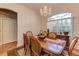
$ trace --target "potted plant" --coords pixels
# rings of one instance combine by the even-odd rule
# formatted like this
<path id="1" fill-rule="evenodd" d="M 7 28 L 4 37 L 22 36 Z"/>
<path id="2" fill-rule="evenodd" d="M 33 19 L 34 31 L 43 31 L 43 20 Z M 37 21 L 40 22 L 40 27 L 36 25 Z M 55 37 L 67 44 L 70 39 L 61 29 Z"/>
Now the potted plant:
<path id="1" fill-rule="evenodd" d="M 62 32 L 65 34 L 63 35 L 67 35 L 66 36 L 70 33 L 67 31 Z"/>
<path id="2" fill-rule="evenodd" d="M 67 36 L 69 34 L 69 30 L 65 30 L 64 32 L 63 30 L 63 34 Z"/>
<path id="3" fill-rule="evenodd" d="M 60 35 L 62 35 L 62 32 L 60 32 Z"/>

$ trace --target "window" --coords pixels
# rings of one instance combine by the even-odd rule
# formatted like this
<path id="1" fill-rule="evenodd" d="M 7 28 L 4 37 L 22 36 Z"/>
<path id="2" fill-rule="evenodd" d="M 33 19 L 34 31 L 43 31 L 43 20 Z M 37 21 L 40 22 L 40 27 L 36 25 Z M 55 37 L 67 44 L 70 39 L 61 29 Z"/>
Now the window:
<path id="1" fill-rule="evenodd" d="M 48 28 L 50 32 L 57 32 L 59 34 L 65 32 L 69 32 L 70 37 L 72 34 L 72 17 L 71 13 L 60 13 L 62 14 L 58 14 L 48 18 L 47 24 L 47 28 Z"/>

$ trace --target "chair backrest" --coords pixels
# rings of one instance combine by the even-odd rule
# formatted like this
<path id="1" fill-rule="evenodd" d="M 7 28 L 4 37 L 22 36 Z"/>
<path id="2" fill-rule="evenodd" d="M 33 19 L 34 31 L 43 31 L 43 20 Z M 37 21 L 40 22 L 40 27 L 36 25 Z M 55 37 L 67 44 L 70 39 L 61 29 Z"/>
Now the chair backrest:
<path id="1" fill-rule="evenodd" d="M 30 45 L 30 37 L 34 35 L 33 34 L 31 31 L 27 31 L 25 35 L 24 34 L 25 38 L 25 41 L 24 39 L 25 45 L 27 44 L 29 47 Z"/>
<path id="2" fill-rule="evenodd" d="M 48 38 L 52 39 L 56 39 L 57 37 L 56 33 L 55 32 L 51 32 L 48 34 Z"/>
<path id="3" fill-rule="evenodd" d="M 46 37 L 47 37 L 47 32 L 45 31 L 43 31 L 42 34 L 43 35 Z"/>
<path id="4" fill-rule="evenodd" d="M 70 44 L 69 48 L 69 52 L 70 54 L 73 50 L 79 38 L 78 37 L 74 37 Z"/>
<path id="5" fill-rule="evenodd" d="M 34 56 L 39 56 L 41 52 L 41 46 L 38 40 L 33 36 L 31 36 L 31 54 Z"/>
<path id="6" fill-rule="evenodd" d="M 26 43 L 27 44 L 26 38 L 26 34 L 24 32 L 23 36 L 24 42 L 24 49 L 28 48 L 27 47 Z"/>
<path id="7" fill-rule="evenodd" d="M 33 33 L 31 31 L 27 31 L 26 34 L 22 35 L 24 36 L 24 46 L 25 54 L 30 55 L 30 36 L 33 36 Z"/>
<path id="8" fill-rule="evenodd" d="M 26 34 L 28 36 L 33 36 L 33 33 L 31 31 L 27 31 Z"/>

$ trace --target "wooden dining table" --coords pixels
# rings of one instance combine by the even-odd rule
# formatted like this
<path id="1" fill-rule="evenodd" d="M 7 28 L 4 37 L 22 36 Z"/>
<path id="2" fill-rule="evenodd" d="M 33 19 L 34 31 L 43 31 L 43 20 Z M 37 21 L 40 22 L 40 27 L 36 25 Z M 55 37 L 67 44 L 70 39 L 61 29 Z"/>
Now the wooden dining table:
<path id="1" fill-rule="evenodd" d="M 50 55 L 50 56 L 54 55 L 52 56 L 60 56 L 61 54 L 61 52 L 55 53 L 54 51 L 50 50 L 46 42 L 45 41 L 41 41 L 39 40 L 43 53 L 44 52 Z"/>

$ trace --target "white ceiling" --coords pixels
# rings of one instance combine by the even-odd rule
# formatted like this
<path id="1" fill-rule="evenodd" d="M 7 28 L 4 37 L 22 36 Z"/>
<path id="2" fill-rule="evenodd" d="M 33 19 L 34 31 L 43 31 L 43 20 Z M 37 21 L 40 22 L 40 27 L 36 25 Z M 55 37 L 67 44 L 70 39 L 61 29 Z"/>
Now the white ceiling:
<path id="1" fill-rule="evenodd" d="M 23 5 L 31 9 L 37 13 L 40 13 L 40 8 L 43 8 L 46 4 L 47 6 L 52 8 L 52 10 L 61 6 L 65 4 L 61 3 L 63 4 L 59 3 L 20 3 Z"/>
<path id="2" fill-rule="evenodd" d="M 66 5 L 78 5 L 79 7 L 79 4 L 77 3 L 20 3 L 23 5 L 27 6 L 27 7 L 32 9 L 36 11 L 40 9 L 41 8 L 43 8 L 43 6 L 47 5 L 47 6 L 52 8 L 52 9 Z"/>
<path id="3" fill-rule="evenodd" d="M 49 7 L 54 7 L 52 8 L 59 6 L 63 5 L 64 4 L 56 3 L 23 3 L 23 5 L 27 6 L 27 7 L 32 9 L 36 11 L 40 9 L 40 8 L 44 8 L 42 7 L 46 5 Z"/>
<path id="4" fill-rule="evenodd" d="M 72 5 L 76 6 L 74 5 L 79 6 L 79 4 L 75 3 L 74 4 L 72 3 L 20 3 L 23 5 L 33 10 L 38 13 L 40 13 L 40 8 L 43 8 L 46 4 L 47 6 L 52 8 L 52 11 L 57 9 L 58 8 L 62 7 L 63 6 L 67 6 L 71 5 L 72 7 Z"/>

